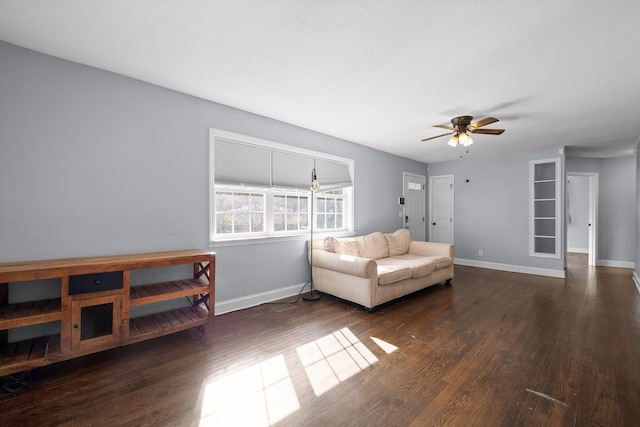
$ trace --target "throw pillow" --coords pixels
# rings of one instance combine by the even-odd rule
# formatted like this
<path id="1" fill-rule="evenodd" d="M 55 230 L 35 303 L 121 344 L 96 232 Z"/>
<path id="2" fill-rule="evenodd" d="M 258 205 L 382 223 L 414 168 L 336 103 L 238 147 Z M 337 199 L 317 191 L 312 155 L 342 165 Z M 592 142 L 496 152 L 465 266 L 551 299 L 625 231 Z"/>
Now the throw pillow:
<path id="1" fill-rule="evenodd" d="M 377 259 L 384 258 L 389 256 L 388 245 L 383 233 L 379 232 L 375 232 L 368 235 L 358 237 L 359 243 L 359 248 L 360 256 L 371 259 Z"/>
<path id="2" fill-rule="evenodd" d="M 389 256 L 395 256 L 402 255 L 408 252 L 411 242 L 410 232 L 405 229 L 400 229 L 392 233 L 384 234 L 388 245 Z"/>
<path id="3" fill-rule="evenodd" d="M 327 237 L 324 242 L 326 250 L 340 254 L 345 255 L 356 256 L 360 256 L 359 251 L 359 246 L 358 241 L 352 238 L 343 238 L 337 239 L 333 237 Z"/>

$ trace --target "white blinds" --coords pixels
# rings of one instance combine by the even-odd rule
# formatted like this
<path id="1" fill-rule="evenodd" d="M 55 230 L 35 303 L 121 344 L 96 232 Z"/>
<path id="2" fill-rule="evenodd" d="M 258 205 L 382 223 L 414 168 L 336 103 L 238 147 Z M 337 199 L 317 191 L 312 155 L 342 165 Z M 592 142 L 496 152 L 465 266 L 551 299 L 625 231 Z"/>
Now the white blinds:
<path id="1" fill-rule="evenodd" d="M 223 184 L 267 187 L 271 187 L 271 174 L 270 151 L 268 147 L 240 142 L 216 137 L 214 145 L 214 178 L 216 183 Z"/>
<path id="2" fill-rule="evenodd" d="M 317 180 L 320 185 L 320 190 L 323 191 L 331 189 L 335 189 L 349 187 L 353 185 L 350 172 L 347 164 L 327 159 L 320 158 L 316 158 L 316 172 Z"/>
<path id="3" fill-rule="evenodd" d="M 308 190 L 311 183 L 311 174 L 315 164 L 317 180 L 320 185 L 320 191 L 348 187 L 353 185 L 348 164 L 340 161 L 278 148 L 246 143 L 224 138 L 216 137 L 214 143 L 214 176 L 215 182 L 221 184 L 269 187 Z"/>
<path id="4" fill-rule="evenodd" d="M 311 173 L 314 166 L 314 159 L 313 157 L 297 153 L 273 149 L 271 153 L 272 155 L 272 186 L 283 188 L 308 189 L 311 183 Z"/>

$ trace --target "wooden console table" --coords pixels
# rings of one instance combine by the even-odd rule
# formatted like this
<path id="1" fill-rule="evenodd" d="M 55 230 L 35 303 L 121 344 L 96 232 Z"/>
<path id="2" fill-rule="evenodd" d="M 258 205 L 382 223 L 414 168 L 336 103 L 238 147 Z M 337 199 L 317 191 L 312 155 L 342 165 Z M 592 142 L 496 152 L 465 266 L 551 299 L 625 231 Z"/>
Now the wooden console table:
<path id="1" fill-rule="evenodd" d="M 200 334 L 204 325 L 213 319 L 215 299 L 215 254 L 199 250 L 183 250 L 167 252 L 9 263 L 0 263 L 0 377 L 88 354 L 153 338 L 195 327 Z M 137 286 L 131 286 L 131 271 L 182 265 L 193 264 L 193 275 L 183 280 L 172 280 Z M 60 297 L 29 301 L 12 302 L 11 290 L 18 286 L 28 286 L 41 279 L 45 285 L 56 287 L 51 291 Z M 54 328 L 57 332 L 17 341 L 12 339 L 10 331 L 38 327 Z M 154 308 L 170 301 L 181 307 L 155 312 Z M 147 314 L 132 315 L 132 308 Z"/>

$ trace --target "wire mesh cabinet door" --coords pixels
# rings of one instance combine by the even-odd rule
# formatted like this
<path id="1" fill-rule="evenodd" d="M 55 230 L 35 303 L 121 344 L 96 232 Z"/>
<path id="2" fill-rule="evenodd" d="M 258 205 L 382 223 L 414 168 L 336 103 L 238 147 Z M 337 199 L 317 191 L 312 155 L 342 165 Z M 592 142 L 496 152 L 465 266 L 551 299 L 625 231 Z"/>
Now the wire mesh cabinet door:
<path id="1" fill-rule="evenodd" d="M 104 345 L 109 346 L 119 341 L 120 337 L 121 311 L 121 295 L 111 295 L 100 297 L 72 301 L 71 344 L 72 350 L 79 350 L 97 348 Z"/>

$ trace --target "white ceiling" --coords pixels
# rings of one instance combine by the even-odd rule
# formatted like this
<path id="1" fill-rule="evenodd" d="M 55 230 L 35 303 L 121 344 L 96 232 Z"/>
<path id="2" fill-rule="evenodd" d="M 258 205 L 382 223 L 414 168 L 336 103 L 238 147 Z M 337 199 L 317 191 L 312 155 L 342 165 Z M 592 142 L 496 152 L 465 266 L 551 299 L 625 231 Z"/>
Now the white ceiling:
<path id="1" fill-rule="evenodd" d="M 631 153 L 640 136 L 640 0 L 542 0 L 526 2 L 507 0 L 141 0 L 0 0 L 0 40 L 69 60 L 107 70 L 430 164 L 466 156 L 485 156 L 501 151 L 564 145 L 578 155 L 616 156 Z M 446 124 L 456 115 L 493 116 L 501 121 L 486 127 L 507 129 L 503 135 L 474 135 L 475 143 L 466 149 L 447 147 L 447 136 L 424 143 L 422 139 L 444 133 L 432 125 Z"/>

